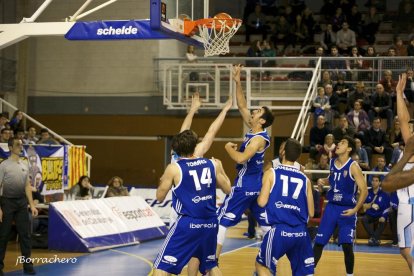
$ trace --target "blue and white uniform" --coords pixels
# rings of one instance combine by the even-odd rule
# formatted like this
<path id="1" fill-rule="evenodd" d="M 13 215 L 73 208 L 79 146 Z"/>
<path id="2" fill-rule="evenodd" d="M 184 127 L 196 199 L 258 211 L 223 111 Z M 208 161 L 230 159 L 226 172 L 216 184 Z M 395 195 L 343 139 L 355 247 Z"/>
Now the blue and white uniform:
<path id="1" fill-rule="evenodd" d="M 268 224 L 273 227 L 265 236 L 258 255 L 256 259 L 257 262 L 268 268 L 275 274 L 278 260 L 286 254 L 291 263 L 293 275 L 309 275 L 314 273 L 314 259 L 311 240 L 307 230 L 308 214 L 307 191 L 308 179 L 303 173 L 293 166 L 280 165 L 273 170 L 274 174 L 274 181 L 270 191 L 269 199 L 265 209 Z"/>
<path id="2" fill-rule="evenodd" d="M 265 220 L 265 215 L 264 210 L 257 205 L 257 198 L 260 192 L 262 184 L 263 168 L 265 150 L 270 146 L 270 139 L 265 129 L 264 131 L 256 133 L 248 132 L 245 136 L 244 140 L 240 147 L 239 152 L 243 152 L 249 144 L 252 139 L 258 137 L 265 140 L 265 148 L 261 151 L 256 153 L 248 160 L 242 164 L 237 164 L 236 168 L 238 172 L 235 180 L 235 184 L 232 188 L 231 193 L 227 195 L 222 205 L 218 211 L 220 225 L 227 227 L 233 226 L 240 222 L 242 215 L 246 209 L 250 209 L 260 225 L 266 225 Z"/>
<path id="3" fill-rule="evenodd" d="M 347 216 L 342 215 L 343 211 L 354 208 L 357 202 L 356 197 L 358 189 L 354 178 L 351 173 L 351 167 L 354 162 L 350 157 L 342 167 L 338 168 L 335 164 L 336 157 L 335 159 L 331 159 L 330 166 L 330 173 L 329 177 L 330 189 L 327 193 L 327 197 L 328 203 L 325 209 L 318 231 L 315 241 L 315 243 L 323 245 L 327 244 L 337 225 L 339 229 L 338 242 L 340 244 L 354 242 L 354 236 L 356 227 L 357 215 Z"/>
<path id="4" fill-rule="evenodd" d="M 178 215 L 177 221 L 173 224 L 157 257 L 154 263 L 154 267 L 173 274 L 180 274 L 182 269 L 192 257 L 197 257 L 200 261 L 199 271 L 204 274 L 208 270 L 217 266 L 216 255 L 216 245 L 218 224 L 216 210 L 216 172 L 214 164 L 211 160 L 204 158 L 196 158 L 192 159 L 182 158 L 174 163 L 180 168 L 181 181 L 172 188 L 173 207 Z"/>
<path id="5" fill-rule="evenodd" d="M 398 243 L 400 248 L 410 248 L 414 242 L 413 235 L 414 237 L 414 183 L 406 188 L 404 188 L 397 190 L 397 194 L 399 202 L 398 207 L 397 223 Z M 414 163 L 407 163 L 402 170 L 406 171 L 414 168 Z"/>

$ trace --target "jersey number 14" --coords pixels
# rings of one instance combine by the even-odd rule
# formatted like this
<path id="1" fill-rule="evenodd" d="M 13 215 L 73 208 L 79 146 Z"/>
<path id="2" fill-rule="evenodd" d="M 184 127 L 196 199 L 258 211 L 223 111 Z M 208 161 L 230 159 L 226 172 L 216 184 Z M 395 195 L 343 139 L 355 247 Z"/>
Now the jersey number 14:
<path id="1" fill-rule="evenodd" d="M 196 190 L 199 191 L 202 189 L 201 184 L 205 185 L 209 185 L 207 186 L 209 189 L 212 182 L 212 181 L 210 168 L 206 167 L 207 168 L 203 168 L 200 179 L 196 170 L 190 170 L 189 173 L 193 178 Z"/>

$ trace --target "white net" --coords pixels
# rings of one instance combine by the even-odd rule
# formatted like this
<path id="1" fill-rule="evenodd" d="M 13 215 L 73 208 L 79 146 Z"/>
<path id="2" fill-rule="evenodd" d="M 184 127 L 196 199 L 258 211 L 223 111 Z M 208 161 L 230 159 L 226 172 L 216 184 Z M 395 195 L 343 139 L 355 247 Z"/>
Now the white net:
<path id="1" fill-rule="evenodd" d="M 219 55 L 222 54 L 226 54 L 230 52 L 229 43 L 231 38 L 237 31 L 242 24 L 242 20 L 232 19 L 213 19 L 205 24 L 198 25 L 199 31 L 199 35 L 202 39 L 204 46 L 205 52 L 204 57 Z"/>

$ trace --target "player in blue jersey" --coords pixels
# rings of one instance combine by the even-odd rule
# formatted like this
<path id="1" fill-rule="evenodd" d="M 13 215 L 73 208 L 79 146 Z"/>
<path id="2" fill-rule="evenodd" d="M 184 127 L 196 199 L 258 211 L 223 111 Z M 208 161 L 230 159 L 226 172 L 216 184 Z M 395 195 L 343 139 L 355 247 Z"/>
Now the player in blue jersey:
<path id="1" fill-rule="evenodd" d="M 204 274 L 208 272 L 212 275 L 222 275 L 217 266 L 216 248 L 210 244 L 216 244 L 218 223 L 216 211 L 216 185 L 227 194 L 231 191 L 230 181 L 225 173 L 220 160 L 200 158 L 193 155 L 197 142 L 197 136 L 192 130 L 186 130 L 174 137 L 172 143 L 172 149 L 181 157 L 177 162 L 169 164 L 161 178 L 157 193 L 157 200 L 162 202 L 171 188 L 173 195 L 173 206 L 179 216 L 171 228 L 159 253 L 154 263 L 154 275 L 180 274 L 182 269 L 193 256 L 200 260 L 200 272 Z"/>
<path id="2" fill-rule="evenodd" d="M 230 142 L 225 145 L 225 149 L 229 155 L 237 164 L 236 168 L 238 172 L 231 193 L 225 199 L 221 207 L 218 211 L 219 217 L 219 229 L 217 243 L 217 255 L 219 256 L 225 239 L 225 235 L 227 228 L 235 225 L 240 222 L 242 215 L 246 209 L 250 209 L 260 226 L 265 225 L 264 214 L 264 210 L 257 205 L 257 198 L 261 188 L 261 181 L 263 173 L 263 167 L 265 150 L 270 146 L 270 139 L 265 129 L 273 123 L 274 118 L 272 112 L 266 107 L 259 108 L 250 112 L 247 108 L 247 103 L 243 93 L 240 78 L 241 65 L 233 67 L 233 79 L 236 83 L 236 93 L 237 105 L 244 121 L 250 127 L 250 131 L 246 134 L 243 142 L 238 150 L 236 144 Z"/>
<path id="3" fill-rule="evenodd" d="M 345 136 L 338 144 L 335 152 L 338 157 L 330 160 L 330 174 L 328 178 L 318 180 L 318 185 L 331 185 L 327 195 L 328 203 L 321 221 L 315 241 L 314 249 L 315 261 L 316 266 L 322 254 L 323 248 L 329 241 L 329 240 L 337 226 L 339 230 L 338 237 L 338 242 L 342 247 L 344 253 L 346 270 L 347 275 L 353 275 L 354 263 L 354 258 L 353 245 L 358 211 L 363 205 L 367 196 L 367 186 L 360 167 L 357 162 L 353 161 L 350 157 L 355 151 L 355 142 L 350 136 Z M 359 190 L 359 195 L 357 200 L 357 194 Z"/>
<path id="4" fill-rule="evenodd" d="M 295 166 L 295 162 L 300 156 L 302 149 L 301 144 L 295 139 L 290 138 L 286 141 L 285 150 L 285 154 L 281 164 L 274 169 L 272 168 L 268 170 L 264 173 L 260 194 L 257 201 L 261 207 L 265 207 L 267 223 L 273 227 L 267 233 L 264 238 L 258 255 L 256 259 L 256 270 L 259 275 L 275 275 L 277 263 L 280 258 L 286 254 L 291 264 L 292 271 L 294 276 L 313 275 L 314 271 L 314 260 L 311 240 L 307 230 L 307 225 L 308 219 L 314 215 L 314 207 L 312 189 L 312 185 L 309 179 L 300 171 Z"/>

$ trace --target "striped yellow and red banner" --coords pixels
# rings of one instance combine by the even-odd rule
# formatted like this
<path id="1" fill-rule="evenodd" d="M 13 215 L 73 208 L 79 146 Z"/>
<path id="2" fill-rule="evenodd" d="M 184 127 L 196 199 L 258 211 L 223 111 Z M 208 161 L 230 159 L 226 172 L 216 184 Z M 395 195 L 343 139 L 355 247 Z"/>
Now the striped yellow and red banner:
<path id="1" fill-rule="evenodd" d="M 69 163 L 68 178 L 68 188 L 70 188 L 75 185 L 81 176 L 86 175 L 87 175 L 87 162 L 86 157 L 85 146 L 71 146 L 70 145 L 68 154 L 69 156 L 68 165 Z"/>

